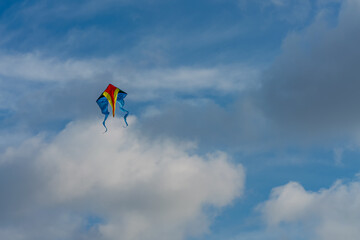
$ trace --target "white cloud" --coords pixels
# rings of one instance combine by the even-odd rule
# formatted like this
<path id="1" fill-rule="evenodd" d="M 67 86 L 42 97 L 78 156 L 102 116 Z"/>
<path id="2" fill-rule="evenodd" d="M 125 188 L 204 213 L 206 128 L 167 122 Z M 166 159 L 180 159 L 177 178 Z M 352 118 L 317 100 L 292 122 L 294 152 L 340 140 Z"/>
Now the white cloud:
<path id="1" fill-rule="evenodd" d="M 334 150 L 333 148 L 334 160 L 336 165 L 342 165 L 343 155 L 344 149 L 342 148 L 335 148 Z"/>
<path id="2" fill-rule="evenodd" d="M 4 77 L 15 78 L 29 81 L 42 82 L 59 82 L 78 80 L 84 80 L 95 77 L 100 72 L 106 71 L 113 66 L 113 61 L 110 59 L 100 61 L 98 60 L 89 60 L 85 61 L 69 59 L 64 61 L 54 58 L 47 58 L 43 57 L 38 53 L 26 53 L 24 54 L 15 54 L 11 55 L 7 54 L 0 54 L 0 75 Z M 100 68 L 99 65 L 104 66 L 111 65 L 107 68 Z"/>
<path id="3" fill-rule="evenodd" d="M 306 191 L 299 183 L 291 182 L 283 186 L 273 189 L 270 199 L 259 207 L 262 213 L 264 218 L 270 229 L 274 229 L 279 228 L 289 232 L 294 229 L 301 230 L 303 236 L 310 236 L 310 239 L 330 240 L 343 239 L 353 240 L 358 239 L 360 232 L 359 226 L 360 222 L 360 182 L 356 181 L 345 183 L 338 181 L 328 189 L 322 189 L 316 192 Z"/>
<path id="4" fill-rule="evenodd" d="M 311 203 L 313 198 L 311 194 L 307 194 L 303 187 L 299 184 L 295 182 L 291 182 L 287 184 L 287 185 L 273 189 L 269 201 L 264 204 L 263 209 L 263 213 L 266 218 L 266 222 L 271 225 L 276 225 L 283 221 L 292 221 L 299 218 L 309 206 Z"/>
<path id="5" fill-rule="evenodd" d="M 2 180 L 6 181 L 6 187 L 0 184 L 0 191 L 4 197 L 1 201 L 3 215 L 0 219 L 0 233 L 11 234 L 15 230 L 19 236 L 27 236 L 19 239 L 57 239 L 61 238 L 72 239 L 89 239 L 96 236 L 100 239 L 148 240 L 155 239 L 183 239 L 189 235 L 198 235 L 207 231 L 214 214 L 205 210 L 208 205 L 216 209 L 231 203 L 234 198 L 240 196 L 244 185 L 244 172 L 241 165 L 232 165 L 225 153 L 217 152 L 202 156 L 191 154 L 195 146 L 190 143 L 181 143 L 170 140 L 151 139 L 143 137 L 136 129 L 136 122 L 131 118 L 129 128 L 122 128 L 122 122 L 117 119 L 109 121 L 109 133 L 102 134 L 103 128 L 100 122 L 75 122 L 70 124 L 52 140 L 42 137 L 33 138 L 17 148 L 10 148 L 1 155 L 1 166 Z M 95 216 L 102 220 L 94 225 L 87 220 L 88 216 Z M 30 186 L 19 185 L 15 179 L 20 182 L 27 182 Z M 23 169 L 17 166 L 26 163 Z M 27 187 L 27 191 L 20 190 Z M 88 229 L 83 226 L 90 225 Z M 4 220 L 7 224 L 1 224 Z"/>
<path id="6" fill-rule="evenodd" d="M 43 56 L 39 53 L 28 53 L 24 54 L 0 54 L 0 75 L 4 79 L 16 79 L 21 81 L 65 83 L 80 81 L 85 83 L 94 82 L 102 82 L 106 79 L 107 82 L 119 82 L 135 93 L 134 99 L 143 100 L 159 96 L 159 92 L 182 93 L 195 93 L 196 91 L 209 90 L 219 91 L 223 93 L 241 91 L 245 89 L 258 87 L 259 69 L 240 64 L 227 66 L 203 67 L 190 67 L 158 68 L 146 69 L 128 64 L 125 60 L 118 57 L 96 58 L 84 60 L 74 59 L 66 59 L 48 58 Z"/>
<path id="7" fill-rule="evenodd" d="M 256 4 L 260 10 L 261 9 L 263 13 L 268 11 L 276 20 L 280 20 L 285 21 L 292 24 L 301 23 L 305 22 L 310 16 L 312 6 L 310 0 L 250 0 L 252 1 L 246 0 L 239 0 L 239 4 L 242 9 L 246 9 L 247 5 L 252 4 Z"/>
<path id="8" fill-rule="evenodd" d="M 323 6 L 329 4 L 337 3 L 341 3 L 345 0 L 317 0 L 317 4 L 321 6 Z"/>

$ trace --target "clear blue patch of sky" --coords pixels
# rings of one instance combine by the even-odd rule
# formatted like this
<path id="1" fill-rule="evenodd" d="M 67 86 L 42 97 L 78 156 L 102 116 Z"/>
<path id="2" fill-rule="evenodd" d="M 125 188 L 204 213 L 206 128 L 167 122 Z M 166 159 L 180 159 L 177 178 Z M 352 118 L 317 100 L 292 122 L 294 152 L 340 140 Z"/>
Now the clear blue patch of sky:
<path id="1" fill-rule="evenodd" d="M 57 54 L 61 57 L 74 57 L 83 58 L 105 56 L 116 54 L 124 54 L 131 49 L 135 51 L 141 41 L 148 40 L 143 36 L 150 36 L 168 41 L 162 50 L 168 55 L 170 64 L 181 65 L 206 64 L 223 64 L 247 60 L 266 61 L 278 53 L 282 41 L 290 29 L 295 27 L 284 21 L 280 21 L 276 18 L 269 20 L 272 11 L 261 11 L 257 8 L 250 7 L 245 10 L 239 8 L 236 1 L 163 1 L 152 3 L 131 4 L 127 5 L 117 4 L 110 8 L 106 8 L 88 16 L 78 17 L 72 17 L 62 16 L 66 11 L 58 16 L 46 15 L 46 7 L 51 8 L 57 6 L 44 1 L 39 10 L 35 8 L 37 1 L 29 1 L 25 3 L 14 3 L 10 9 L 8 5 L 2 7 L 1 19 L 5 24 L 5 33 L 15 33 L 10 42 L 9 40 L 1 47 L 10 50 L 28 52 L 36 50 Z M 71 42 L 65 43 L 72 34 L 83 34 L 84 36 Z M 34 16 L 24 13 L 25 8 L 34 8 Z M 76 7 L 81 8 L 82 4 L 72 4 Z M 36 11 L 40 11 L 38 17 Z M 303 22 L 298 26 L 304 26 Z"/>
<path id="2" fill-rule="evenodd" d="M 86 217 L 86 222 L 85 226 L 86 230 L 89 230 L 95 227 L 99 227 L 98 226 L 106 223 L 106 221 L 102 218 L 98 216 L 94 215 L 91 215 Z"/>

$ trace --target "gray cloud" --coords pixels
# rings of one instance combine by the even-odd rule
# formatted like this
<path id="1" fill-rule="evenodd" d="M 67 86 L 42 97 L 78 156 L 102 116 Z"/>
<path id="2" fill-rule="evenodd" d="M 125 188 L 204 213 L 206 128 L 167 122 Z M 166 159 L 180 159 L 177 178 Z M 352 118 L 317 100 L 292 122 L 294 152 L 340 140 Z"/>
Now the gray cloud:
<path id="1" fill-rule="evenodd" d="M 247 151 L 251 152 L 266 148 L 277 141 L 271 137 L 274 133 L 270 126 L 267 124 L 267 120 L 260 110 L 246 97 L 244 97 L 234 103 L 224 106 L 219 102 L 215 101 L 217 99 L 200 101 L 199 100 L 187 101 L 181 100 L 163 107 L 161 111 L 151 108 L 148 110 L 154 115 L 145 116 L 141 122 L 141 126 L 142 132 L 151 135 L 166 135 L 183 139 L 190 139 L 198 142 L 203 147 L 207 148 L 220 147 L 225 150 L 230 151 Z"/>
<path id="2" fill-rule="evenodd" d="M 172 135 L 198 140 L 206 145 L 222 144 L 240 149 L 249 149 L 256 147 L 299 144 L 319 142 L 323 144 L 334 144 L 333 140 L 339 141 L 353 136 L 359 127 L 358 94 L 360 86 L 357 80 L 359 73 L 357 65 L 357 60 L 360 56 L 357 46 L 359 41 L 360 33 L 356 25 L 360 9 L 357 1 L 344 1 L 339 13 L 338 22 L 335 26 L 328 22 L 328 14 L 334 14 L 325 7 L 328 2 L 318 2 L 319 6 L 324 7 L 319 13 L 314 22 L 306 28 L 298 32 L 289 33 L 283 42 L 282 53 L 260 78 L 261 88 L 250 88 L 238 94 L 237 101 L 224 105 L 215 101 L 195 105 L 184 102 L 171 106 L 162 113 L 156 114 L 147 120 L 144 131 L 157 132 L 162 132 Z"/>
<path id="3" fill-rule="evenodd" d="M 348 128 L 352 129 L 357 126 L 360 119 L 357 103 L 360 99 L 358 94 L 360 87 L 358 79 L 359 71 L 357 60 L 360 56 L 360 52 L 357 46 L 360 39 L 360 32 L 356 24 L 359 20 L 360 5 L 358 1 L 349 0 L 344 2 L 340 12 L 337 26 L 333 27 L 328 25 L 320 13 L 317 20 L 308 28 L 301 32 L 290 34 L 285 40 L 283 46 L 283 53 L 275 62 L 269 71 L 265 72 L 262 89 L 258 96 L 261 101 L 260 105 L 267 116 L 285 128 L 289 127 L 295 130 L 315 132 L 320 131 L 328 132 L 334 130 L 344 131 Z"/>
<path id="4" fill-rule="evenodd" d="M 336 26 L 333 20 L 329 22 L 329 13 L 332 17 L 335 12 L 330 11 L 325 2 L 318 2 L 323 8 L 316 17 L 313 23 L 301 31 L 289 33 L 283 42 L 282 53 L 269 68 L 262 74 L 259 88 L 250 88 L 238 93 L 235 99 L 219 98 L 196 104 L 182 100 L 178 103 L 174 103 L 158 112 L 152 108 L 148 110 L 155 112 L 143 121 L 143 131 L 152 134 L 162 134 L 197 140 L 205 146 L 220 146 L 229 149 L 241 151 L 253 149 L 264 150 L 278 146 L 313 146 L 317 145 L 336 147 L 339 142 L 353 141 L 359 127 L 360 117 L 357 104 L 360 100 L 358 94 L 360 86 L 357 81 L 359 74 L 357 64 L 360 54 L 357 46 L 360 39 L 360 32 L 356 25 L 360 9 L 358 1 L 346 1 L 342 3 Z"/>
<path id="5" fill-rule="evenodd" d="M 261 87 L 238 93 L 238 100 L 224 106 L 215 101 L 196 105 L 184 103 L 170 107 L 162 113 L 150 117 L 147 123 L 152 126 L 144 131 L 162 132 L 191 139 L 195 138 L 206 144 L 220 143 L 240 149 L 252 146 L 274 145 L 310 144 L 315 143 L 330 144 L 354 137 L 353 133 L 358 131 L 360 117 L 357 104 L 360 100 L 358 94 L 360 87 L 357 80 L 359 75 L 357 64 L 360 54 L 357 46 L 360 39 L 360 32 L 356 25 L 358 21 L 360 8 L 358 1 L 343 1 L 341 7 L 336 25 L 328 20 L 334 13 L 326 7 L 329 2 L 318 2 L 319 6 L 323 7 L 319 12 L 313 23 L 301 31 L 289 33 L 283 42 L 282 53 L 269 68 L 261 76 Z M 165 123 L 162 119 L 167 119 Z"/>

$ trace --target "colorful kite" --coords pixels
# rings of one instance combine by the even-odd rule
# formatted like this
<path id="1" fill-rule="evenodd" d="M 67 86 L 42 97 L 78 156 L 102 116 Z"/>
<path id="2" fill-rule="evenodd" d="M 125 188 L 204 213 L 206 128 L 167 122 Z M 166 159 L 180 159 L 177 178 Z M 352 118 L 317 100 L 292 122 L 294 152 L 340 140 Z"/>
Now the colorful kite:
<path id="1" fill-rule="evenodd" d="M 110 104 L 112 108 L 113 116 L 114 118 L 115 114 L 116 103 L 118 103 L 121 110 L 125 113 L 124 118 L 124 120 L 127 127 L 128 125 L 127 120 L 126 120 L 129 113 L 128 111 L 123 108 L 124 104 L 125 104 L 124 99 L 127 95 L 127 93 L 114 86 L 111 84 L 109 84 L 105 91 L 104 91 L 96 101 L 99 106 L 101 110 L 101 111 L 105 116 L 103 123 L 104 126 L 106 130 L 105 132 L 107 132 L 107 128 L 105 124 L 109 114 L 108 108 L 108 104 Z"/>

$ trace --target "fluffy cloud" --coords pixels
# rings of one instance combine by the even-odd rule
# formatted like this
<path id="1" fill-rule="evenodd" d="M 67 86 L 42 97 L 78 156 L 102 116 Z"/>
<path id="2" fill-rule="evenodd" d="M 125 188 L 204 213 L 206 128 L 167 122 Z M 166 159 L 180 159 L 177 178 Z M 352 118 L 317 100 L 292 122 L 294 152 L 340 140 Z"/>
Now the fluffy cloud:
<path id="1" fill-rule="evenodd" d="M 273 189 L 269 200 L 259 207 L 268 226 L 273 230 L 279 228 L 286 232 L 289 238 L 292 233 L 302 231 L 301 236 L 309 236 L 309 239 L 354 239 L 358 239 L 360 232 L 358 227 L 360 223 L 360 182 L 356 181 L 345 183 L 338 181 L 333 186 L 328 189 L 322 189 L 317 192 L 306 191 L 299 183 L 291 182 L 283 186 L 279 187 Z"/>
<path id="2" fill-rule="evenodd" d="M 2 196 L 1 200 L 0 234 L 1 238 L 11 236 L 15 239 L 90 239 L 94 238 L 99 239 L 183 239 L 189 235 L 197 235 L 208 231 L 208 227 L 219 208 L 229 204 L 236 197 L 240 196 L 244 183 L 244 172 L 241 165 L 232 165 L 225 153 L 217 152 L 202 156 L 193 154 L 194 144 L 142 137 L 141 133 L 130 128 L 136 125 L 134 119 L 130 119 L 131 127 L 122 128 L 120 121 L 109 121 L 110 131 L 106 134 L 100 134 L 103 130 L 100 122 L 73 122 L 55 137 L 51 138 L 43 136 L 34 137 L 17 148 L 9 148 L 1 155 L 0 172 L 1 179 L 0 190 Z"/>

